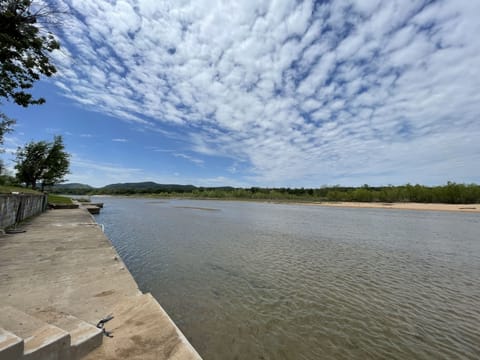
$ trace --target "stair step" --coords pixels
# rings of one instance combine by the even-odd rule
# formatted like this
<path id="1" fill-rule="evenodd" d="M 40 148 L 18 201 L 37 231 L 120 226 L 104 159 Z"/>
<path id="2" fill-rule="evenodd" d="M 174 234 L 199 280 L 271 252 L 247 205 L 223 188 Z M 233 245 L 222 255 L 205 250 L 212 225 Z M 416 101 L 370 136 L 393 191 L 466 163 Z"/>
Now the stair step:
<path id="1" fill-rule="evenodd" d="M 55 312 L 51 311 L 52 312 L 41 312 L 35 315 L 44 321 L 54 325 L 68 332 L 71 338 L 71 354 L 70 352 L 71 359 L 79 359 L 101 345 L 103 340 L 103 334 L 101 330 L 90 324 L 69 314 Z"/>
<path id="2" fill-rule="evenodd" d="M 70 347 L 70 335 L 65 331 L 53 325 L 48 324 L 15 308 L 8 306 L 0 308 L 0 326 L 7 330 L 24 339 L 24 359 L 33 360 L 59 360 L 68 358 Z"/>
<path id="3" fill-rule="evenodd" d="M 23 340 L 14 334 L 1 328 L 0 329 L 0 359 L 5 360 L 14 360 L 21 359 L 23 355 L 24 348 L 24 344 Z"/>

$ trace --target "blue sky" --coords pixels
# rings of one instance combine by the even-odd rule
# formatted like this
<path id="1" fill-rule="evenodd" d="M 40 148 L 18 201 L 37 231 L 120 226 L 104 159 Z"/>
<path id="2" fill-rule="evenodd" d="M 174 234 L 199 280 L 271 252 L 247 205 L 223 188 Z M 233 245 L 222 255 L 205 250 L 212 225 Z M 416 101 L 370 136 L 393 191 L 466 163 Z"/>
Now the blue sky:
<path id="1" fill-rule="evenodd" d="M 1 110 L 18 121 L 15 132 L 7 137 L 4 145 L 10 153 L 30 140 L 52 139 L 54 134 L 63 135 L 67 149 L 72 155 L 70 181 L 99 186 L 117 182 L 149 181 L 201 185 L 318 187 L 324 185 L 379 185 L 413 183 L 432 185 L 456 182 L 480 182 L 480 24 L 480 2 L 468 0 L 429 1 L 412 0 L 256 1 L 57 0 L 48 2 L 69 12 L 63 26 L 54 30 L 63 48 L 52 55 L 59 72 L 56 76 L 36 84 L 34 92 L 47 98 L 47 104 L 23 109 L 4 102 Z"/>

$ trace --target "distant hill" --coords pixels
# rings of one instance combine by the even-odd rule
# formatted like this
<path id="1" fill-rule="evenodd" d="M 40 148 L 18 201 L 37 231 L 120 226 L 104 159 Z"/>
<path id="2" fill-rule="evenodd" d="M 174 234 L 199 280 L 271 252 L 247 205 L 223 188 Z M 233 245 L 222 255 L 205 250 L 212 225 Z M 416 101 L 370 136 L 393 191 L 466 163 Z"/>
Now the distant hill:
<path id="1" fill-rule="evenodd" d="M 145 193 L 156 193 L 175 192 L 177 193 L 190 192 L 198 188 L 192 185 L 166 184 L 160 184 L 153 182 L 137 182 L 133 183 L 120 183 L 110 184 L 103 187 L 97 188 L 85 184 L 77 183 L 57 184 L 49 190 L 53 193 L 74 194 L 78 195 L 93 194 L 122 194 Z"/>
<path id="2" fill-rule="evenodd" d="M 76 183 L 69 183 L 65 184 L 57 184 L 53 186 L 53 189 L 95 189 L 91 186 L 86 184 Z"/>
<path id="3" fill-rule="evenodd" d="M 196 189 L 196 187 L 192 185 L 165 184 L 160 184 L 153 182 L 138 182 L 136 183 L 121 183 L 111 184 L 98 189 L 97 188 L 98 192 L 123 192 L 127 191 L 138 192 L 169 192 L 190 192 Z"/>
<path id="4" fill-rule="evenodd" d="M 76 183 L 69 183 L 65 184 L 57 184 L 47 190 L 52 193 L 60 194 L 81 195 L 85 195 L 95 190 L 96 189 L 91 186 L 86 184 Z"/>

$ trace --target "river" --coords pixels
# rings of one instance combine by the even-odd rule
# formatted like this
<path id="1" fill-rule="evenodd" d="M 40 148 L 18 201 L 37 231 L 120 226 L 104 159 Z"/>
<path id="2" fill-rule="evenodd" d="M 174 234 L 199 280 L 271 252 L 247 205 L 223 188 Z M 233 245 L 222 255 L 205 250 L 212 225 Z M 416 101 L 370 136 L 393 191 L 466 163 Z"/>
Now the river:
<path id="1" fill-rule="evenodd" d="M 478 359 L 480 350 L 480 214 L 372 209 L 356 209 L 265 203 L 225 201 L 175 200 L 96 197 L 106 205 L 95 219 L 105 225 L 106 232 L 143 292 L 151 292 L 180 328 L 205 360 L 217 359 Z"/>

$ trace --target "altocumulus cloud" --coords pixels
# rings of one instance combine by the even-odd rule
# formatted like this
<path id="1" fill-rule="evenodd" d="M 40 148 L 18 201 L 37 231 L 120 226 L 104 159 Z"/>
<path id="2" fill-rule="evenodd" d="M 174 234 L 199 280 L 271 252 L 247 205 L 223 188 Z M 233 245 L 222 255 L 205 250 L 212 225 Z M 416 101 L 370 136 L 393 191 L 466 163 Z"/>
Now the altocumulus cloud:
<path id="1" fill-rule="evenodd" d="M 189 140 L 192 152 L 231 158 L 233 163 L 242 164 L 244 179 L 265 185 L 340 183 L 346 184 L 415 182 L 438 183 L 458 176 L 461 181 L 479 181 L 480 136 L 480 40 L 480 1 L 465 0 L 425 1 L 416 0 L 296 1 L 173 1 L 139 0 L 134 1 L 56 0 L 56 6 L 67 8 L 72 15 L 58 34 L 64 48 L 54 56 L 60 70 L 56 82 L 65 96 L 110 115 L 153 129 L 165 124 L 178 128 Z M 197 158 L 176 154 L 192 161 Z"/>

